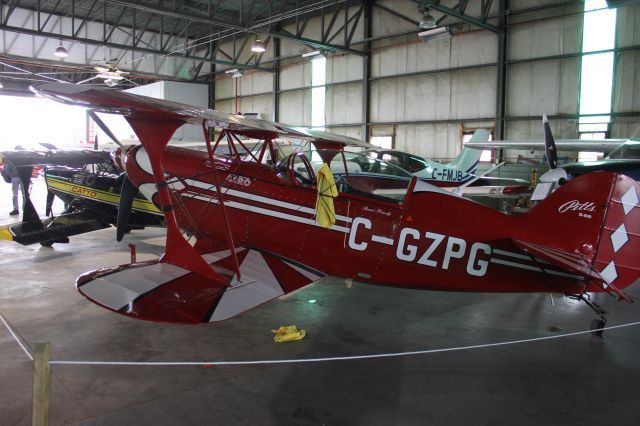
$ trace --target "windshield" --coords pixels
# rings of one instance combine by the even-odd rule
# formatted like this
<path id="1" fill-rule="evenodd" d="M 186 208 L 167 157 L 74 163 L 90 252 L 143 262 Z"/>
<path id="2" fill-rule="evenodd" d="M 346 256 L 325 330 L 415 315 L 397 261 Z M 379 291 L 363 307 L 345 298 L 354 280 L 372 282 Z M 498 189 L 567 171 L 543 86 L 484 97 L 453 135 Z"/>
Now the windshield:
<path id="1" fill-rule="evenodd" d="M 606 158 L 613 159 L 640 159 L 640 141 L 630 140 L 624 143 L 610 153 Z"/>
<path id="2" fill-rule="evenodd" d="M 319 150 L 309 149 L 295 152 L 277 162 L 275 168 L 279 176 L 284 179 L 290 180 L 295 184 L 303 186 L 315 185 L 318 172 L 323 164 L 327 163 L 335 179 L 339 192 L 396 202 L 404 200 L 412 175 L 403 169 L 374 158 L 358 153 L 335 150 Z"/>

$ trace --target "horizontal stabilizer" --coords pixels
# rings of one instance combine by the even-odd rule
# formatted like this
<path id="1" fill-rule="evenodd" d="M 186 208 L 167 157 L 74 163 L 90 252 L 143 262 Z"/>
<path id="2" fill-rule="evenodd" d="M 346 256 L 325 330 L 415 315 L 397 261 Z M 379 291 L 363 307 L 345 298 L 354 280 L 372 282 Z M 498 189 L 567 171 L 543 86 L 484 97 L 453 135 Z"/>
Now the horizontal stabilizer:
<path id="1" fill-rule="evenodd" d="M 183 268 L 159 261 L 145 262 L 88 272 L 77 279 L 77 287 L 82 294 L 95 303 L 122 314 L 144 320 L 178 323 L 193 323 L 222 321 L 321 279 L 324 275 L 306 267 L 272 255 L 254 250 L 241 248 L 235 250 L 240 264 L 240 279 L 234 274 L 230 250 L 225 250 L 203 256 L 213 269 L 227 279 L 227 283 L 214 282 Z"/>
<path id="2" fill-rule="evenodd" d="M 601 280 L 600 275 L 595 271 L 584 257 L 576 253 L 572 253 L 557 249 L 551 248 L 521 240 L 513 240 L 513 243 L 524 251 L 533 256 L 560 267 L 566 270 L 581 276 L 597 280 Z"/>
<path id="3" fill-rule="evenodd" d="M 110 227 L 109 225 L 99 220 L 90 217 L 84 213 L 63 215 L 56 217 L 54 222 L 49 221 L 45 221 L 45 224 L 26 221 L 7 225 L 0 227 L 0 239 L 12 240 L 23 245 L 27 245 L 39 243 L 54 242 L 64 241 L 67 237 Z"/>
<path id="4" fill-rule="evenodd" d="M 513 243 L 527 253 L 542 261 L 540 266 L 542 270 L 546 272 L 544 265 L 547 262 L 560 267 L 566 270 L 581 276 L 589 280 L 598 284 L 605 291 L 616 294 L 620 300 L 632 301 L 629 296 L 613 285 L 608 283 L 604 277 L 594 269 L 582 255 L 551 248 L 520 240 L 514 240 Z"/>

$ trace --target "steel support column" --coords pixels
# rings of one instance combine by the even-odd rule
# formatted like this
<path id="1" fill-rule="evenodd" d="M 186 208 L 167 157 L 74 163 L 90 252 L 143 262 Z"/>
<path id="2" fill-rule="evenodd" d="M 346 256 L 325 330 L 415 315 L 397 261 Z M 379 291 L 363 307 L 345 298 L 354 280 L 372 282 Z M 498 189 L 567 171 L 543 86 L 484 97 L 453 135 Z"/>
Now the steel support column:
<path id="1" fill-rule="evenodd" d="M 273 63 L 272 98 L 272 112 L 271 117 L 272 121 L 278 122 L 279 118 L 279 105 L 280 73 L 280 59 L 279 61 L 280 53 L 280 39 L 274 37 L 273 42 L 273 55 L 274 59 Z"/>
<path id="2" fill-rule="evenodd" d="M 363 46 L 364 55 L 362 56 L 363 64 L 362 95 L 362 121 L 361 140 L 369 141 L 368 126 L 370 119 L 370 88 L 371 66 L 371 61 L 370 42 L 366 40 Z M 371 24 L 372 0 L 367 0 L 363 2 L 363 19 L 364 39 L 367 40 L 371 37 Z"/>
<path id="3" fill-rule="evenodd" d="M 211 79 L 208 83 L 209 92 L 208 103 L 208 107 L 212 109 L 216 109 L 216 101 L 215 97 L 216 93 L 215 86 L 215 79 Z M 216 64 L 212 63 L 210 63 L 210 75 L 214 76 L 216 71 Z"/>
<path id="4" fill-rule="evenodd" d="M 498 38 L 497 80 L 496 91 L 496 130 L 495 138 L 498 140 L 503 140 L 505 136 L 504 122 L 506 114 L 506 94 L 507 50 L 508 35 L 507 26 L 507 20 L 506 13 L 508 9 L 508 0 L 499 0 L 499 30 L 497 34 Z"/>

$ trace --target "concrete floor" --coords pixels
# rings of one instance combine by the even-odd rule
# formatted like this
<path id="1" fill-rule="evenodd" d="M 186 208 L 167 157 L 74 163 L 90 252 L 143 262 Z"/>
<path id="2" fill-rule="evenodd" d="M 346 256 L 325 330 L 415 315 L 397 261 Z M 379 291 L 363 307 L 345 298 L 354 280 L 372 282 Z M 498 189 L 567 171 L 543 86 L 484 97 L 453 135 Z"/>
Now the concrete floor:
<path id="1" fill-rule="evenodd" d="M 82 425 L 201 425 L 370 425 L 637 424 L 637 403 L 640 392 L 640 335 L 636 326 L 606 331 L 604 338 L 583 335 L 506 346 L 380 359 L 299 364 L 248 366 L 53 366 L 51 423 Z M 48 340 L 53 346 L 53 360 L 152 361 L 212 361 L 309 358 L 372 354 L 444 348 L 539 337 L 586 330 L 594 316 L 587 306 L 555 296 L 555 307 L 548 294 L 462 294 L 397 290 L 354 283 L 349 289 L 338 279 L 329 279 L 217 325 L 179 326 L 136 321 L 106 311 L 85 300 L 73 287 L 76 275 L 98 266 L 125 263 L 129 260 L 127 243 L 136 242 L 141 260 L 161 254 L 162 229 L 137 231 L 121 243 L 116 243 L 114 228 L 72 238 L 71 244 L 47 248 L 0 241 L 0 310 L 31 346 Z M 31 364 L 7 331 L 0 328 L 0 425 L 29 424 L 31 407 Z M 640 321 L 640 305 L 619 303 L 607 296 L 596 297 L 611 313 L 608 326 Z M 309 331 L 305 340 L 275 345 L 270 330 L 284 324 L 294 324 Z M 640 299 L 640 283 L 627 291 L 634 299 Z M 9 208 L 0 207 L 0 223 L 7 222 Z M 0 185 L 0 201 L 8 200 L 7 186 Z"/>

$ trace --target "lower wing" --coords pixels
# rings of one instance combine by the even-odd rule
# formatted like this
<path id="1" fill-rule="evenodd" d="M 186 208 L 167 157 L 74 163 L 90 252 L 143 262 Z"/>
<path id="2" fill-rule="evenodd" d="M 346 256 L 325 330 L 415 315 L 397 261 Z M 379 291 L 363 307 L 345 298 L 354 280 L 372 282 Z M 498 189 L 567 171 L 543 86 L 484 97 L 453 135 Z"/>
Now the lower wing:
<path id="1" fill-rule="evenodd" d="M 255 249 L 237 248 L 236 252 L 240 265 L 241 280 L 234 274 L 230 250 L 225 250 L 202 256 L 218 273 L 227 279 L 226 285 L 205 278 L 188 270 L 168 263 L 153 261 L 91 271 L 79 277 L 76 283 L 79 291 L 91 301 L 120 314 L 152 321 L 178 323 L 193 323 L 222 321 L 321 279 L 324 275 L 303 265 Z"/>

